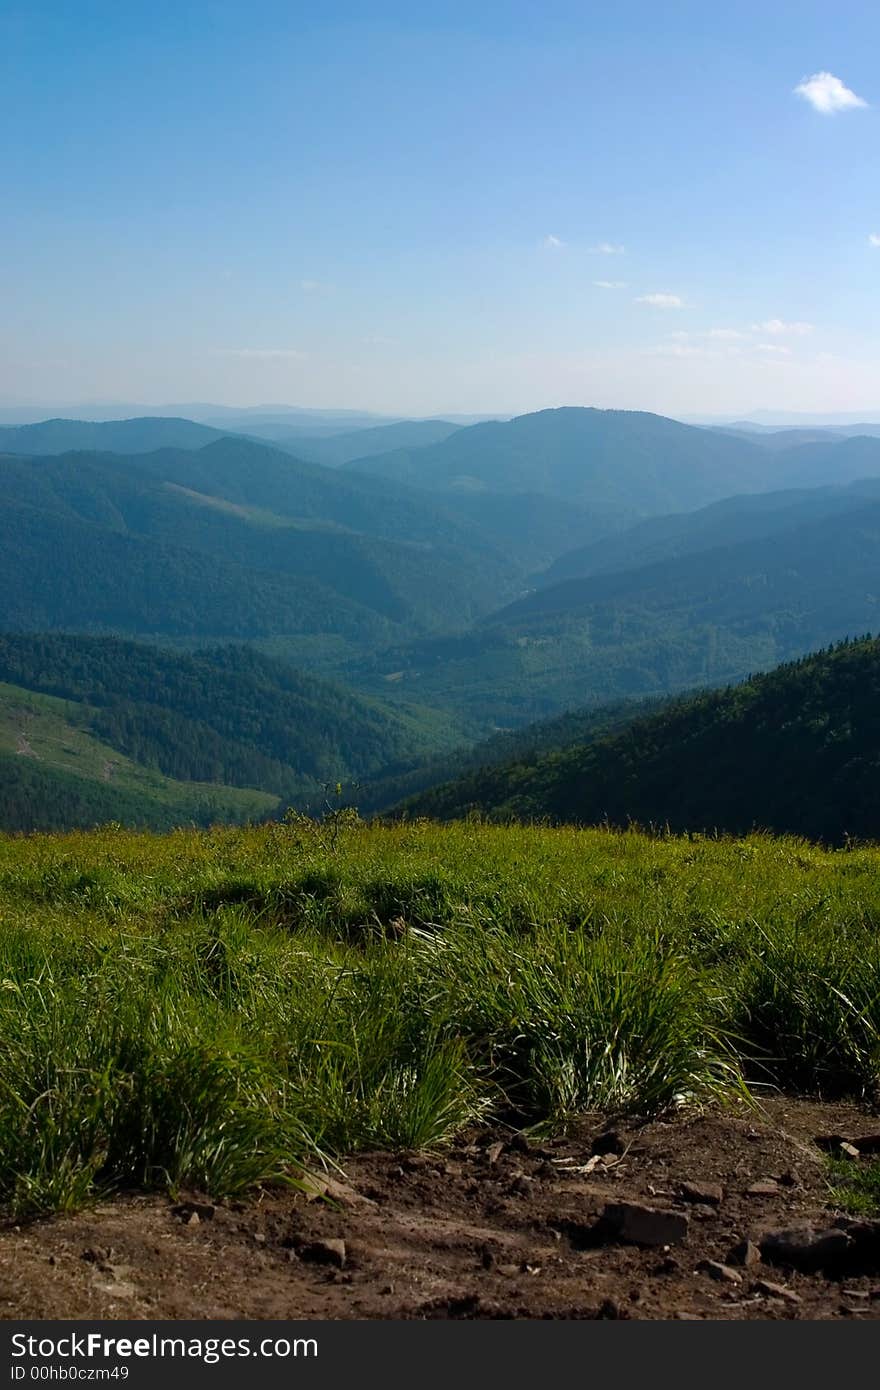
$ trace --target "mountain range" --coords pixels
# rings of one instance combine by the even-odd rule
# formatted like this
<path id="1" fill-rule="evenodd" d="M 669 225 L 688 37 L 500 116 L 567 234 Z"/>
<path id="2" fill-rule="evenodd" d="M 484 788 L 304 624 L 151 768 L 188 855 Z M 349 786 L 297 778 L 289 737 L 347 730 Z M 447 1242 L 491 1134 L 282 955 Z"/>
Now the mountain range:
<path id="1" fill-rule="evenodd" d="M 84 764 L 57 764 L 52 776 L 70 778 L 83 766 L 128 768 L 55 801 L 94 809 L 124 794 L 159 817 L 217 815 L 263 814 L 326 780 L 359 780 L 368 809 L 380 809 L 478 765 L 615 731 L 633 718 L 633 704 L 734 681 L 880 625 L 880 438 L 804 430 L 764 432 L 695 427 L 645 413 L 567 408 L 479 423 L 292 417 L 298 443 L 274 443 L 242 431 L 248 423 L 284 432 L 287 413 L 234 414 L 235 432 L 182 418 L 39 422 L 0 430 L 0 637 L 44 643 L 40 685 L 33 668 L 0 671 L 15 709 L 27 707 L 45 730 L 71 715 L 44 701 L 72 700 L 91 711 L 100 705 L 87 680 L 74 696 L 51 682 L 53 663 L 67 669 L 78 642 L 94 664 L 96 643 L 136 639 L 126 662 L 208 662 L 216 676 L 218 650 L 236 642 L 236 682 L 252 678 L 240 663 L 267 660 L 275 673 L 248 688 L 257 708 L 281 678 L 331 683 L 309 699 L 353 723 L 347 756 L 309 762 L 309 744 L 322 749 L 333 736 L 306 717 L 307 737 L 285 758 L 283 779 L 260 774 L 247 784 L 190 764 L 150 764 L 90 715 L 75 714 L 69 747 L 90 739 Z M 5 775 L 35 825 L 48 796 L 49 761 L 18 753 L 13 716 Z M 358 760 L 353 745 L 377 746 L 367 726 L 381 715 L 386 731 L 378 755 Z M 143 782 L 143 777 L 171 778 L 175 787 Z M 173 717 L 189 718 L 182 693 Z"/>

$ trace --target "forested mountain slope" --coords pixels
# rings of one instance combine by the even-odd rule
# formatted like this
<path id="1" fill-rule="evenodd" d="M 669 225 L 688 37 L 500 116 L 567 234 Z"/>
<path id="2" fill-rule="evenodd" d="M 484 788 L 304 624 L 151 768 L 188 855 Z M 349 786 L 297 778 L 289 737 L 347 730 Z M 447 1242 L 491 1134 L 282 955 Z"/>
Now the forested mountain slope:
<path id="1" fill-rule="evenodd" d="M 815 654 L 733 687 L 674 702 L 610 737 L 536 758 L 487 769 L 406 802 L 406 813 L 453 819 L 475 808 L 493 817 L 543 818 L 584 823 L 635 821 L 682 830 L 745 832 L 757 827 L 840 843 L 846 836 L 880 839 L 880 641 L 866 638 Z"/>

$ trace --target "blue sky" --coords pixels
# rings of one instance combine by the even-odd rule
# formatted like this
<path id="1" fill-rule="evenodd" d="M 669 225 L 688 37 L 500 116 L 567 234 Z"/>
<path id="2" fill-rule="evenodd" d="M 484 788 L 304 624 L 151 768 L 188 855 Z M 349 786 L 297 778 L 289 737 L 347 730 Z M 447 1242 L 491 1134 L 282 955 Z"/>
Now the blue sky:
<path id="1" fill-rule="evenodd" d="M 405 413 L 514 412 L 568 403 L 660 410 L 672 414 L 742 414 L 755 409 L 880 411 L 880 221 L 880 7 L 875 3 L 698 3 L 390 4 L 202 3 L 0 0 L 0 306 L 0 401 L 285 402 Z"/>

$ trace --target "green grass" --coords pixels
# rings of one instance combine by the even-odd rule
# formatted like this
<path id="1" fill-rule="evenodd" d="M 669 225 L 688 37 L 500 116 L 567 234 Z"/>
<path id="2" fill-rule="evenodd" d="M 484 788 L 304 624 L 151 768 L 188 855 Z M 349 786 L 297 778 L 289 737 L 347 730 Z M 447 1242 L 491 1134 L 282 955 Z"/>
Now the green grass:
<path id="1" fill-rule="evenodd" d="M 492 1116 L 527 1127 L 557 1129 L 585 1110 L 651 1112 L 716 1100 L 738 1102 L 771 1086 L 823 1095 L 874 1095 L 880 1061 L 880 850 L 829 851 L 792 839 L 651 838 L 634 832 L 412 823 L 365 826 L 344 812 L 336 821 L 150 834 L 111 828 L 91 833 L 0 838 L 0 1206 L 20 1214 L 72 1208 L 98 1193 L 133 1187 L 232 1193 L 262 1181 L 295 1181 L 303 1166 L 363 1149 L 441 1147 L 467 1125 Z"/>
<path id="2" fill-rule="evenodd" d="M 834 1205 L 856 1215 L 873 1216 L 880 1214 L 880 1161 L 832 1160 L 829 1165 L 829 1175 L 831 1183 L 830 1198 Z"/>

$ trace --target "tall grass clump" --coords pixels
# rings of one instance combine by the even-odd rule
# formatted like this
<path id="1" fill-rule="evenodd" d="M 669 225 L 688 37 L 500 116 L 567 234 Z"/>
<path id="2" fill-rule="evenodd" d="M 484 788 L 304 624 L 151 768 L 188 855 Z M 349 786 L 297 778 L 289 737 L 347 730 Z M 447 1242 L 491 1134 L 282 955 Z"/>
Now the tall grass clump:
<path id="1" fill-rule="evenodd" d="M 832 1096 L 875 1097 L 880 1073 L 880 944 L 874 932 L 847 933 L 843 930 L 806 931 L 801 927 L 757 931 L 741 963 L 738 978 L 731 983 L 731 1010 L 737 1027 L 752 1052 L 756 1072 L 780 1087 Z"/>
<path id="2" fill-rule="evenodd" d="M 576 929 L 541 929 L 525 939 L 518 933 L 485 927 L 477 931 L 465 927 L 436 940 L 431 951 L 432 974 L 443 991 L 449 1026 L 461 1031 L 509 1107 L 532 1121 L 563 1122 L 581 1110 L 635 1109 L 655 1112 L 675 1102 L 724 1096 L 742 1088 L 735 1052 L 713 1015 L 703 979 L 682 954 L 665 948 L 657 932 L 643 931 L 629 939 L 611 930 L 594 939 Z"/>

